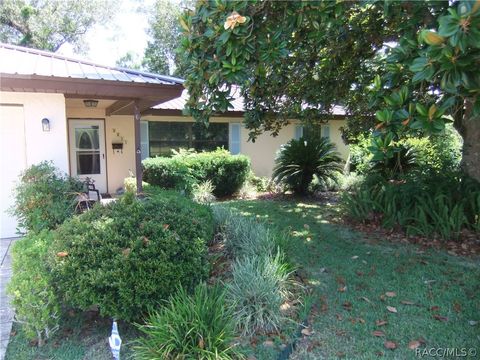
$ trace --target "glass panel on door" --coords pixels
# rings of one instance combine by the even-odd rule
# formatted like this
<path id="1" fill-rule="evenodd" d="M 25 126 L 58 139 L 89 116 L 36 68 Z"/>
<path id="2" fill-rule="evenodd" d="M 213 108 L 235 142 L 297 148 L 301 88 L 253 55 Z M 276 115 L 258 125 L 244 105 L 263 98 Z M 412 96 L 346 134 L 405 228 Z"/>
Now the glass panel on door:
<path id="1" fill-rule="evenodd" d="M 100 151 L 99 126 L 90 126 L 88 127 L 77 127 L 74 129 L 75 133 L 75 146 L 77 169 L 77 175 L 88 175 L 99 174 L 101 173 L 100 158 Z"/>

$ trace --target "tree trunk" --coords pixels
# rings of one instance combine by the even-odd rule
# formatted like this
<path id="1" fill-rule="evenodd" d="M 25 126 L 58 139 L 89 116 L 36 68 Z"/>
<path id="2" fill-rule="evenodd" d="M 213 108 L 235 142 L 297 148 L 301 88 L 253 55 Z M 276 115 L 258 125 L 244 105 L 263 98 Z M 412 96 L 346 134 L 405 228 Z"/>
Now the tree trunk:
<path id="1" fill-rule="evenodd" d="M 465 111 L 461 120 L 461 121 L 455 123 L 456 127 L 463 139 L 462 159 L 461 164 L 463 170 L 470 176 L 480 182 L 480 117 L 472 117 L 473 103 L 467 100 L 465 103 Z"/>

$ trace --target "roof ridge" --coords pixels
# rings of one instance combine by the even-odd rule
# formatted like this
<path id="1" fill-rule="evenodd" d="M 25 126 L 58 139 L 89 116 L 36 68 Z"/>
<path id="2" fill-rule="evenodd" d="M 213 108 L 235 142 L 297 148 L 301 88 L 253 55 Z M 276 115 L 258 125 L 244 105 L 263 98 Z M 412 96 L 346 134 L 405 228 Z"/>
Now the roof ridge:
<path id="1" fill-rule="evenodd" d="M 66 56 L 64 55 L 42 50 L 4 43 L 0 41 L 0 47 L 12 50 L 53 58 L 60 60 L 76 62 L 80 64 L 85 65 L 104 68 L 109 70 L 113 70 L 143 76 L 174 82 L 181 84 L 185 81 L 183 79 L 164 75 L 141 71 L 120 67 L 115 67 L 107 65 L 92 62 L 92 61 L 79 58 Z"/>

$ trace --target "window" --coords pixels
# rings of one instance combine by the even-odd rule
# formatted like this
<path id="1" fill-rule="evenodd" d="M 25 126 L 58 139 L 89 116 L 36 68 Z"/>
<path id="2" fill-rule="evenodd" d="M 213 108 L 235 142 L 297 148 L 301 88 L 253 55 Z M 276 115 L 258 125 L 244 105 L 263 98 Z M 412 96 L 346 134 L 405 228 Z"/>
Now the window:
<path id="1" fill-rule="evenodd" d="M 308 126 L 304 127 L 303 125 L 296 125 L 295 127 L 295 131 L 294 138 L 298 140 L 301 137 L 305 135 L 307 136 L 322 137 L 329 139 L 330 139 L 330 126 L 328 125 L 314 126 Z"/>
<path id="2" fill-rule="evenodd" d="M 171 149 L 177 150 L 181 148 L 191 149 L 192 148 L 198 151 L 206 150 L 207 151 L 216 149 L 218 147 L 223 147 L 228 150 L 229 138 L 229 123 L 210 123 L 208 127 L 202 124 L 190 122 L 158 122 L 150 121 L 148 126 L 149 146 L 149 156 L 167 156 L 171 155 Z"/>

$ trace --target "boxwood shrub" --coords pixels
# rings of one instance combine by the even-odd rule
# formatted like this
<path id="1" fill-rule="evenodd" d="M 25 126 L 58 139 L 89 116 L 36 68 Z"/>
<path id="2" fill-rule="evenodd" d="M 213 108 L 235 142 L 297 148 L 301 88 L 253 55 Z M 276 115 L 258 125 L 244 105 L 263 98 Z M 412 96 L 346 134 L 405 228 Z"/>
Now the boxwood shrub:
<path id="1" fill-rule="evenodd" d="M 145 159 L 143 162 L 144 174 L 144 180 L 150 184 L 169 189 L 176 188 L 184 188 L 191 191 L 191 185 L 209 181 L 213 184 L 214 188 L 213 192 L 216 197 L 220 197 L 232 195 L 240 189 L 246 180 L 250 171 L 250 161 L 248 157 L 243 155 L 232 155 L 227 151 L 220 148 L 215 151 L 209 152 L 193 153 L 187 152 L 183 153 L 179 153 L 170 158 L 161 157 Z"/>
<path id="2" fill-rule="evenodd" d="M 189 290 L 208 276 L 207 243 L 213 236 L 213 221 L 211 211 L 208 207 L 197 204 L 177 193 L 163 191 L 139 201 L 129 194 L 118 201 L 107 206 L 97 205 L 91 210 L 64 223 L 55 232 L 51 250 L 50 261 L 54 281 L 63 300 L 68 305 L 82 309 L 87 309 L 96 304 L 99 308 L 101 315 L 130 321 L 141 319 L 144 314 L 174 293 L 179 285 Z"/>

